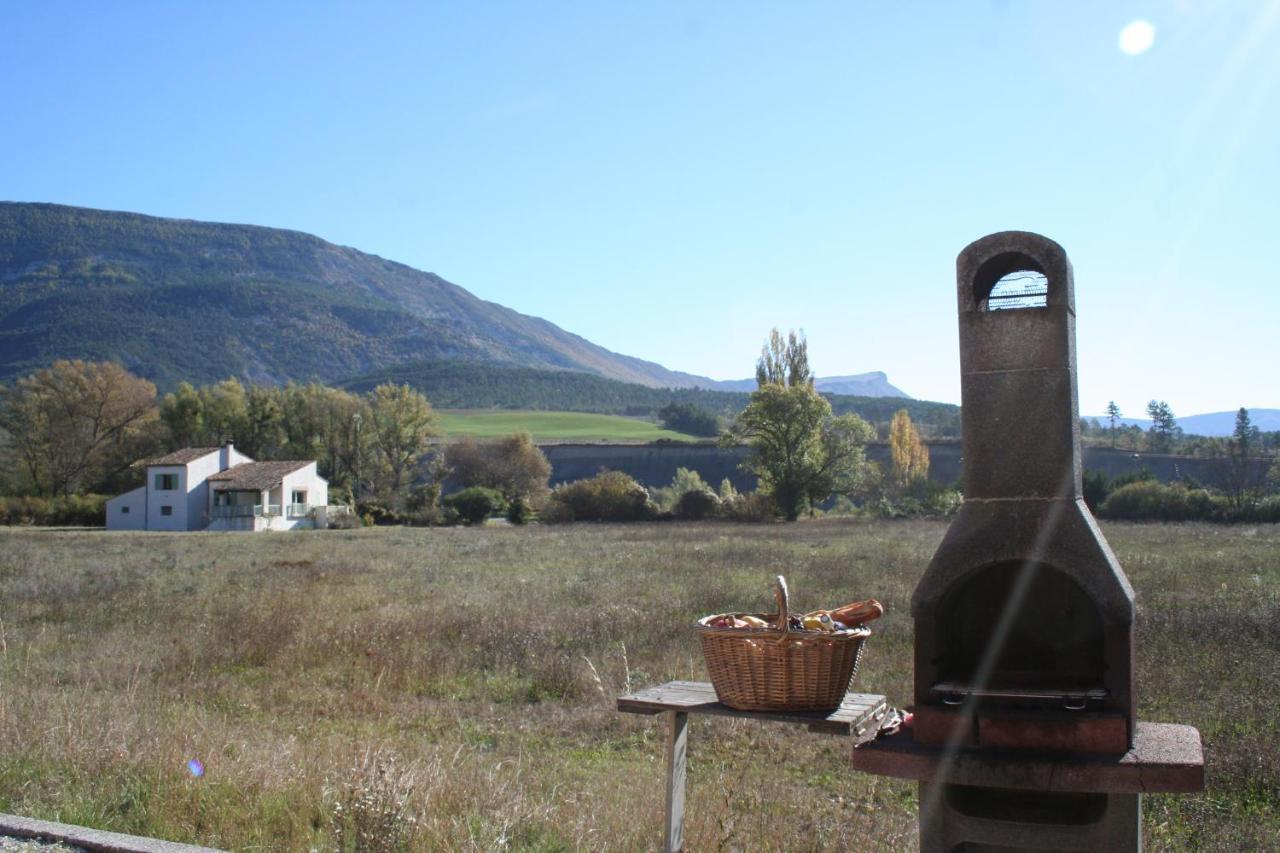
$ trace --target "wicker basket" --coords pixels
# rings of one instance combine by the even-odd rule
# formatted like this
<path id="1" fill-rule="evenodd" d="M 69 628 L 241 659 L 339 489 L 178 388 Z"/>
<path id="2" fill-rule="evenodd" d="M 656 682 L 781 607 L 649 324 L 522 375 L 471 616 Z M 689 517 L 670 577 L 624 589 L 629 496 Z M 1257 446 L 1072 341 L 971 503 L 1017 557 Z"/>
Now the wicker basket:
<path id="1" fill-rule="evenodd" d="M 752 614 L 772 623 L 768 628 L 716 628 L 709 625 L 719 615 L 704 617 L 697 624 L 711 681 L 722 704 L 738 710 L 766 711 L 831 710 L 840 705 L 857 668 L 865 643 L 871 632 L 864 626 L 831 633 L 793 631 L 789 625 L 789 600 L 786 579 L 779 575 L 776 580 L 777 615 Z"/>

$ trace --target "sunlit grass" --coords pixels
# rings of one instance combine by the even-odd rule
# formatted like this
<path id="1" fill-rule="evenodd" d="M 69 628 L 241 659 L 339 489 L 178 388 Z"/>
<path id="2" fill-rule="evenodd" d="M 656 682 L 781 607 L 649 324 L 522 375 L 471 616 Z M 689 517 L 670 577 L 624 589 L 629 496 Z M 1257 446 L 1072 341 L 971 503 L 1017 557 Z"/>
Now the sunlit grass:
<path id="1" fill-rule="evenodd" d="M 480 438 L 495 438 L 518 432 L 530 432 L 536 440 L 646 442 L 661 440 L 689 442 L 704 440 L 687 434 L 665 429 L 656 423 L 636 418 L 592 413 L 489 410 L 440 410 L 442 425 L 448 437 L 469 436 Z"/>

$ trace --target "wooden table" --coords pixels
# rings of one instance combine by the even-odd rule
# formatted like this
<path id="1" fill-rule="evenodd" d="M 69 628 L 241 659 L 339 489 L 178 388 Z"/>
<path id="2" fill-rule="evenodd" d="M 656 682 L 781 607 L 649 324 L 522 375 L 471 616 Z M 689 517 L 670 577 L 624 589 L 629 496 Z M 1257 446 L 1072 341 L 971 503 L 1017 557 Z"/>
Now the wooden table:
<path id="1" fill-rule="evenodd" d="M 874 738 L 888 710 L 885 695 L 848 693 L 838 709 L 828 712 L 756 712 L 731 709 L 719 703 L 711 684 L 704 682 L 674 681 L 617 698 L 617 709 L 622 712 L 648 715 L 665 714 L 668 722 L 666 753 L 666 792 L 664 849 L 670 853 L 683 849 L 683 824 L 687 759 L 687 720 L 690 713 L 804 725 L 814 732 L 854 737 L 856 745 Z"/>

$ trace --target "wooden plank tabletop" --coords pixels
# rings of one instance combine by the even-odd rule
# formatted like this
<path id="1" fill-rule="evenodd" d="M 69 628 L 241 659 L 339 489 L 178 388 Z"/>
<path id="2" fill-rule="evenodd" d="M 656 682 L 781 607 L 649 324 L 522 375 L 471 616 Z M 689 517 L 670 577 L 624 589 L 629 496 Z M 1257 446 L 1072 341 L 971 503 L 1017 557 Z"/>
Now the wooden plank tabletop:
<path id="1" fill-rule="evenodd" d="M 712 685 L 707 682 L 674 681 L 662 685 L 651 687 L 617 698 L 617 709 L 621 712 L 652 715 L 663 712 L 674 711 L 807 725 L 810 731 L 863 738 L 874 736 L 888 709 L 886 697 L 878 694 L 847 693 L 840 707 L 833 711 L 761 712 L 735 710 L 719 703 Z"/>

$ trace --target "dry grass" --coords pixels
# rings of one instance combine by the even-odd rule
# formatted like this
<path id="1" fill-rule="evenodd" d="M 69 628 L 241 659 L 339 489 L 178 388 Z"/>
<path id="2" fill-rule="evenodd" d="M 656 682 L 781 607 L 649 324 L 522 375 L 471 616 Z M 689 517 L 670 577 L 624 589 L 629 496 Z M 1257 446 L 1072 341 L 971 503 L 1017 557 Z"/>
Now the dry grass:
<path id="1" fill-rule="evenodd" d="M 656 721 L 615 713 L 612 699 L 630 686 L 705 675 L 689 622 L 699 614 L 732 608 L 768 609 L 771 575 L 788 573 L 802 609 L 875 595 L 888 606 L 858 682 L 904 704 L 910 697 L 910 592 L 945 528 L 941 523 L 826 521 L 787 526 L 703 524 L 362 531 L 261 535 L 0 531 L 0 811 L 240 849 L 648 850 L 660 839 L 662 733 Z M 1142 717 L 1199 725 L 1209 752 L 1209 792 L 1202 797 L 1146 797 L 1147 844 L 1153 849 L 1280 848 L 1280 770 L 1274 702 L 1280 688 L 1280 532 L 1273 528 L 1113 525 L 1105 529 L 1138 594 Z M 849 772 L 846 741 L 758 723 L 693 720 L 687 847 L 692 850 L 902 850 L 915 845 L 914 786 Z M 185 767 L 190 758 L 202 759 L 206 773 L 197 779 Z"/>

